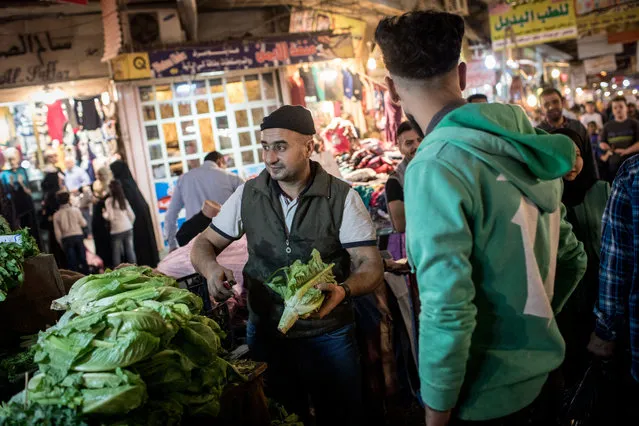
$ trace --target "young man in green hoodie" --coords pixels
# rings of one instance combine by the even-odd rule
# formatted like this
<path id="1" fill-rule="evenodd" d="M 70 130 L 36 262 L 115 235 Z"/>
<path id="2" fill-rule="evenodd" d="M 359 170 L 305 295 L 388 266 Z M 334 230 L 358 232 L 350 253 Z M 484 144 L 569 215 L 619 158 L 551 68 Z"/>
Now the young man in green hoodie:
<path id="1" fill-rule="evenodd" d="M 551 425 L 542 390 L 551 372 L 563 362 L 565 346 L 554 319 L 586 270 L 586 257 L 582 244 L 577 241 L 564 217 L 565 211 L 561 204 L 561 177 L 571 170 L 576 155 L 572 141 L 563 135 L 549 135 L 533 128 L 520 106 L 493 104 L 466 104 L 462 97 L 466 76 L 466 65 L 459 62 L 465 23 L 458 15 L 424 10 L 382 20 L 376 31 L 376 41 L 382 50 L 389 75 L 386 81 L 394 102 L 399 102 L 416 129 L 426 135 L 405 176 L 408 257 L 418 277 L 421 304 L 419 342 L 419 363 L 422 397 L 426 404 L 426 426 L 472 423 L 508 425 L 522 424 Z"/>

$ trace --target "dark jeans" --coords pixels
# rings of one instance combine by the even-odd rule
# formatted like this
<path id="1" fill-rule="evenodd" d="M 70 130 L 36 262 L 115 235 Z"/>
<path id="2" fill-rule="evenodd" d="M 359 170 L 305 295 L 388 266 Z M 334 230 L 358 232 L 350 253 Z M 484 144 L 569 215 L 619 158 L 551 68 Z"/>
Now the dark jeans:
<path id="1" fill-rule="evenodd" d="M 62 239 L 62 246 L 66 255 L 68 268 L 73 271 L 84 273 L 88 273 L 85 248 L 83 241 L 84 241 L 84 236 L 71 236 Z"/>
<path id="2" fill-rule="evenodd" d="M 300 415 L 306 424 L 309 424 L 309 405 L 314 406 L 317 426 L 343 424 L 351 426 L 360 424 L 360 414 L 362 397 L 361 372 L 354 325 L 349 325 L 327 334 L 310 338 L 288 339 L 276 337 L 277 330 L 267 331 L 249 322 L 247 326 L 247 342 L 254 360 L 267 362 L 266 393 L 284 405 L 288 412 Z"/>
<path id="3" fill-rule="evenodd" d="M 122 261 L 133 264 L 137 263 L 136 255 L 134 250 L 133 235 L 133 231 L 131 230 L 125 232 L 111 235 L 112 254 L 113 266 L 117 267 Z"/>

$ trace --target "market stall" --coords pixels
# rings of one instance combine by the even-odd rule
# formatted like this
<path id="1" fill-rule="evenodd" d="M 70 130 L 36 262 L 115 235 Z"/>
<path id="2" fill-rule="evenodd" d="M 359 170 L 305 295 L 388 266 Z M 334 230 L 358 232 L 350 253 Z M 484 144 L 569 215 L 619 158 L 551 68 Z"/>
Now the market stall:
<path id="1" fill-rule="evenodd" d="M 241 346 L 231 327 L 228 303 L 216 303 L 209 297 L 205 281 L 196 275 L 178 281 L 146 267 L 126 266 L 101 274 L 86 276 L 58 269 L 50 255 L 39 255 L 34 242 L 26 230 L 12 231 L 0 216 L 0 251 L 6 267 L 0 273 L 0 320 L 3 324 L 0 347 L 0 401 L 10 401 L 0 409 L 0 423 L 7 419 L 35 421 L 45 415 L 59 424 L 130 424 L 153 425 L 201 424 L 232 425 L 267 425 L 273 420 L 297 425 L 298 418 L 264 396 L 262 377 L 268 366 L 246 359 L 246 346 Z M 318 291 L 314 307 L 324 299 L 322 293 Z M 24 318 L 26 304 L 30 306 L 28 319 Z M 320 262 L 323 273 L 327 266 Z"/>

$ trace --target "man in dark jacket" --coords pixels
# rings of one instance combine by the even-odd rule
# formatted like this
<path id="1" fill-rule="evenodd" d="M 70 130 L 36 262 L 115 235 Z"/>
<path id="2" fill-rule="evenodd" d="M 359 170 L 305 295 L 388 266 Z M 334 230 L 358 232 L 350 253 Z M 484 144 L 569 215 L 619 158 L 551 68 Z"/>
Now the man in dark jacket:
<path id="1" fill-rule="evenodd" d="M 361 199 L 348 185 L 325 172 L 318 163 L 312 162 L 314 124 L 310 112 L 302 107 L 284 106 L 265 118 L 261 125 L 263 158 L 266 168 L 258 177 L 241 186 L 227 201 L 208 229 L 196 239 L 191 256 L 195 269 L 207 278 L 210 294 L 220 300 L 231 296 L 229 283 L 234 278 L 232 272 L 217 263 L 216 256 L 234 240 L 247 235 L 249 258 L 243 272 L 249 303 L 249 323 L 247 327 L 247 340 L 254 359 L 268 362 L 268 391 L 290 411 L 298 413 L 306 420 L 310 401 L 314 408 L 318 425 L 360 424 L 361 377 L 354 331 L 351 297 L 371 293 L 383 280 L 383 266 L 376 244 L 375 230 Z M 308 262 L 313 248 L 319 251 L 324 262 L 334 264 L 333 272 L 339 285 L 320 283 L 315 287 L 325 292 L 325 301 L 317 313 L 306 319 L 300 319 L 284 334 L 277 330 L 284 306 L 283 299 L 264 284 L 274 272 L 297 261 Z"/>

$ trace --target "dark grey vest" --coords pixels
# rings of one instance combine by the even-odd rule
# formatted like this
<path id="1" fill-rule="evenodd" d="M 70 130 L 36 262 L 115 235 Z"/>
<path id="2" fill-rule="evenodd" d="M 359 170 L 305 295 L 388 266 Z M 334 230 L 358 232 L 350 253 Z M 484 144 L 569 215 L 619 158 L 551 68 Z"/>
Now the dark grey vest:
<path id="1" fill-rule="evenodd" d="M 339 283 L 344 282 L 350 274 L 350 256 L 340 243 L 339 234 L 345 203 L 350 187 L 345 183 L 326 173 L 318 163 L 310 162 L 313 176 L 311 184 L 301 195 L 290 232 L 286 231 L 285 218 L 279 198 L 280 188 L 265 169 L 257 178 L 246 182 L 243 193 L 241 211 L 242 221 L 247 239 L 249 258 L 243 272 L 245 285 L 247 285 L 250 319 L 254 323 L 275 330 L 283 311 L 283 299 L 262 283 L 274 272 L 282 267 L 291 265 L 297 259 L 307 263 L 313 249 L 318 249 L 325 263 L 335 263 L 334 274 Z M 345 302 L 323 319 L 298 320 L 285 336 L 288 338 L 311 337 L 332 331 L 353 322 L 352 306 Z"/>

